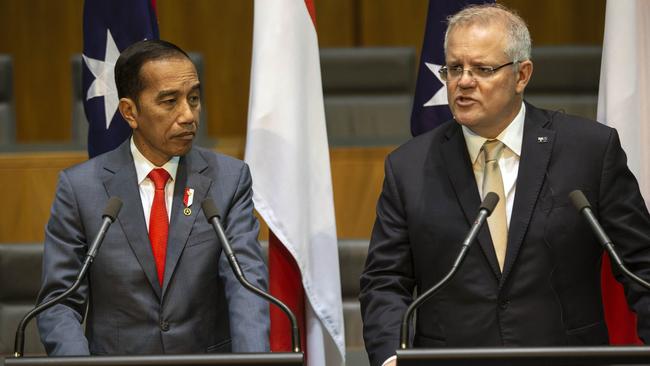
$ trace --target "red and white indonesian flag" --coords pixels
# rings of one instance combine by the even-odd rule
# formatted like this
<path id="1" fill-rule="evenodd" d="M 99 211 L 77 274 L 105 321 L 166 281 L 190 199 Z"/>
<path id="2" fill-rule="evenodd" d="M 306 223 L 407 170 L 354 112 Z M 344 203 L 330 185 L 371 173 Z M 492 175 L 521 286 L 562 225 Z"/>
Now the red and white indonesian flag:
<path id="1" fill-rule="evenodd" d="M 650 203 L 650 49 L 650 1 L 644 0 L 607 0 L 605 31 L 598 103 L 598 120 L 617 129 L 620 135 L 623 147 L 627 154 L 629 167 L 638 179 L 646 204 Z"/>
<path id="2" fill-rule="evenodd" d="M 323 100 L 317 35 L 315 26 L 312 0 L 256 0 L 254 4 L 254 30 L 247 140 L 245 158 L 251 169 L 253 181 L 254 203 L 258 212 L 295 262 L 304 290 L 304 320 L 306 328 L 306 352 L 309 366 L 344 364 L 345 346 L 336 230 L 328 145 Z M 270 290 L 290 282 L 285 279 L 279 284 L 275 272 L 283 270 L 270 264 Z M 273 337 L 282 336 L 276 333 L 272 324 L 271 342 L 273 347 Z"/>
<path id="3" fill-rule="evenodd" d="M 628 165 L 638 180 L 647 205 L 650 201 L 650 37 L 650 0 L 607 0 L 605 29 L 598 102 L 598 120 L 617 129 L 628 158 Z M 607 322 L 610 333 L 610 343 L 619 344 L 638 343 L 635 326 L 635 316 L 629 310 L 625 301 L 622 288 L 613 278 L 610 271 L 603 271 L 603 295 Z"/>

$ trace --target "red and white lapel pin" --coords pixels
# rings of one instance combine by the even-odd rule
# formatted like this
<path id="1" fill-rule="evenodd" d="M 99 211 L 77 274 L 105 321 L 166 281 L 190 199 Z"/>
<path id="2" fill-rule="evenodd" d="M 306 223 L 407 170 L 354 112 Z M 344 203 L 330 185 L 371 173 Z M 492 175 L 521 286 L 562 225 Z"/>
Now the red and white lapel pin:
<path id="1" fill-rule="evenodd" d="M 184 209 L 183 212 L 185 216 L 189 216 L 193 213 L 190 207 L 193 203 L 194 189 L 190 188 L 185 188 L 184 193 L 183 201 L 184 205 Z"/>

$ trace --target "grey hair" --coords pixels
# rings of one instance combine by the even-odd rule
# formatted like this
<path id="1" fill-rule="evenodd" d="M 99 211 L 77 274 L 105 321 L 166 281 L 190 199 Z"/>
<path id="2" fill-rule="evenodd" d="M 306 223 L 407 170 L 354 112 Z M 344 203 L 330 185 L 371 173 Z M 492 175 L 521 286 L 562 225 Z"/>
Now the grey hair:
<path id="1" fill-rule="evenodd" d="M 475 24 L 490 25 L 498 22 L 503 24 L 506 29 L 507 43 L 504 52 L 507 58 L 515 62 L 529 60 L 531 57 L 531 39 L 529 31 L 525 22 L 518 14 L 502 5 L 491 3 L 492 4 L 475 5 L 471 5 L 448 18 L 448 26 L 445 34 L 444 45 L 444 50 L 446 55 L 448 42 L 448 37 L 451 31 L 457 27 L 467 26 Z"/>

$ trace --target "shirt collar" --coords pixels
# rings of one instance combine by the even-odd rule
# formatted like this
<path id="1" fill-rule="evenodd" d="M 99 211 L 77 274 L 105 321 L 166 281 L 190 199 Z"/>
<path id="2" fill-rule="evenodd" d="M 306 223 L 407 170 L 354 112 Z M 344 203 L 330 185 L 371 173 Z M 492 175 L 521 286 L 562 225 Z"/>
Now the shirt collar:
<path id="1" fill-rule="evenodd" d="M 526 110 L 525 103 L 522 102 L 521 108 L 516 116 L 510 124 L 495 138 L 500 141 L 517 156 L 520 157 L 523 137 L 523 130 Z M 463 125 L 461 126 L 469 154 L 472 165 L 475 164 L 484 143 L 488 139 L 477 134 L 469 128 Z"/>
<path id="2" fill-rule="evenodd" d="M 157 167 L 146 158 L 138 149 L 134 142 L 133 137 L 131 137 L 130 142 L 130 149 L 132 154 L 137 175 L 138 185 L 142 184 L 142 182 L 146 179 L 148 175 L 153 169 Z M 174 180 L 177 172 L 179 160 L 179 156 L 174 156 L 167 162 L 161 167 L 169 173 L 172 181 Z"/>

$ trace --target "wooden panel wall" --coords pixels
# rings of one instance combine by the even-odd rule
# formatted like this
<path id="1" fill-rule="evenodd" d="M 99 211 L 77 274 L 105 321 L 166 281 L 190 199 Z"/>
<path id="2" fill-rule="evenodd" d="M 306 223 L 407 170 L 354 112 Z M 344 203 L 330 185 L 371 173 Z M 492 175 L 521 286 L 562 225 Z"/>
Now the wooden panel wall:
<path id="1" fill-rule="evenodd" d="M 359 26 L 357 20 L 360 16 L 360 8 L 358 0 L 315 0 L 315 4 L 317 17 L 317 29 L 320 47 L 353 47 L 360 44 L 359 35 Z"/>
<path id="2" fill-rule="evenodd" d="M 207 0 L 199 1 L 157 0 L 158 17 L 161 38 L 171 41 L 187 51 L 196 51 L 203 54 L 205 68 L 202 83 L 205 109 L 208 114 L 208 132 L 213 136 L 236 135 L 245 135 L 252 43 L 252 28 L 253 12 L 252 1 L 236 0 Z"/>
<path id="3" fill-rule="evenodd" d="M 525 19 L 529 27 L 534 45 L 581 44 L 601 45 L 603 41 L 605 13 L 605 0 L 546 0 L 542 1 L 520 0 L 498 0 L 498 2 L 514 9 Z"/>
<path id="4" fill-rule="evenodd" d="M 392 46 L 403 45 L 409 45 L 417 48 L 421 47 L 425 27 L 428 1 L 424 0 L 399 1 L 387 0 L 360 0 L 361 7 L 359 23 L 360 33 L 360 44 L 366 46 L 379 46 L 388 45 Z"/>
<path id="5" fill-rule="evenodd" d="M 50 213 L 50 208 L 53 201 L 59 171 L 87 159 L 87 154 L 80 152 L 63 152 L 59 153 L 47 152 L 49 153 L 13 154 L 0 154 L 0 184 L 5 192 L 12 192 L 7 197 L 7 203 L 11 209 L 4 213 L 0 222 L 0 242 L 8 243 L 25 242 L 42 242 L 44 238 L 44 229 Z"/>
<path id="6" fill-rule="evenodd" d="M 4 201 L 5 211 L 0 222 L 0 242 L 42 242 L 44 238 L 44 229 L 49 216 L 59 171 L 87 159 L 84 152 L 59 152 L 57 153 L 38 153 L 0 154 L 0 184 L 4 192 L 11 192 Z M 375 214 L 375 205 L 380 192 L 383 178 L 383 160 L 394 147 L 378 147 L 376 148 L 342 148 L 332 149 L 330 153 L 331 161 L 337 230 L 339 238 L 365 238 L 369 237 Z M 243 145 L 235 143 L 220 152 L 240 157 L 243 153 Z M 267 239 L 267 230 L 261 229 L 261 239 Z"/>
<path id="7" fill-rule="evenodd" d="M 82 49 L 82 18 L 83 0 L 0 0 L 0 52 L 13 54 L 18 139 L 23 142 L 66 141 L 71 139 L 71 117 L 70 57 Z M 204 98 L 208 117 L 208 131 L 214 137 L 245 135 L 252 33 L 253 0 L 157 0 L 161 35 L 188 50 L 203 52 L 205 60 Z M 317 20 L 321 47 L 403 45 L 421 48 L 422 38 L 428 0 L 316 0 Z M 535 44 L 598 44 L 602 42 L 605 0 L 549 0 L 541 1 L 519 0 L 502 0 L 501 2 L 518 10 L 529 23 Z"/>
<path id="8" fill-rule="evenodd" d="M 14 89 L 17 125 L 17 137 L 19 141 L 32 142 L 70 140 L 71 118 L 72 108 L 70 58 L 72 54 L 81 52 L 82 44 L 82 0 L 36 1 L 2 0 L 0 4 L 0 53 L 7 53 L 13 55 L 14 79 Z"/>

